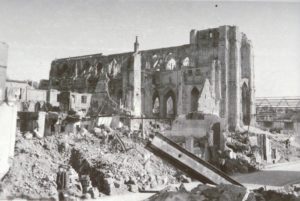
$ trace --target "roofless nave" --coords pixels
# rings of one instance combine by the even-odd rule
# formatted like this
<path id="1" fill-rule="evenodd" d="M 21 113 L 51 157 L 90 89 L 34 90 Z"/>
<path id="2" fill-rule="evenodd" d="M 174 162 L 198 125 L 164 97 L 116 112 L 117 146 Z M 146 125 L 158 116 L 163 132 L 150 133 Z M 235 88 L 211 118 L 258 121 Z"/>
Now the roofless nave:
<path id="1" fill-rule="evenodd" d="M 171 117 L 196 111 L 215 114 L 223 118 L 228 124 L 230 129 L 234 129 L 244 124 L 249 124 L 250 119 L 254 119 L 255 109 L 254 99 L 255 101 L 253 55 L 251 42 L 244 33 L 240 32 L 237 26 L 221 26 L 216 28 L 190 32 L 190 43 L 185 45 L 149 50 L 139 50 L 138 39 L 134 45 L 134 51 L 130 52 L 110 55 L 95 54 L 54 60 L 51 65 L 50 78 L 50 88 L 65 91 L 85 92 L 92 93 L 91 111 L 106 113 L 112 113 L 112 108 L 107 99 L 112 100 L 119 107 L 129 111 L 135 116 L 160 117 Z"/>

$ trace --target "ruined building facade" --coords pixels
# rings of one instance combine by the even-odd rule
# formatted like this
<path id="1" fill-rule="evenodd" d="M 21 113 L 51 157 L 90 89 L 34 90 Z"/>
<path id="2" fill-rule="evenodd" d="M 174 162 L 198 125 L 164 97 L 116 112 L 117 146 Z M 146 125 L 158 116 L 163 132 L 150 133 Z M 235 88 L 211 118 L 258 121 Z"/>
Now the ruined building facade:
<path id="1" fill-rule="evenodd" d="M 228 124 L 230 129 L 235 129 L 240 126 L 248 124 L 253 121 L 255 110 L 255 99 L 253 57 L 252 46 L 246 35 L 240 32 L 236 26 L 221 26 L 216 28 L 190 32 L 190 43 L 179 46 L 148 50 L 139 50 L 139 44 L 137 38 L 134 47 L 134 51 L 130 52 L 110 55 L 99 54 L 59 59 L 52 61 L 48 87 L 62 91 L 72 91 L 82 93 L 92 93 L 91 106 L 93 112 L 103 113 L 116 112 L 110 108 L 118 108 L 114 110 L 129 112 L 132 116 L 161 117 L 159 118 L 171 117 L 196 111 L 206 113 L 215 114 L 223 118 Z"/>

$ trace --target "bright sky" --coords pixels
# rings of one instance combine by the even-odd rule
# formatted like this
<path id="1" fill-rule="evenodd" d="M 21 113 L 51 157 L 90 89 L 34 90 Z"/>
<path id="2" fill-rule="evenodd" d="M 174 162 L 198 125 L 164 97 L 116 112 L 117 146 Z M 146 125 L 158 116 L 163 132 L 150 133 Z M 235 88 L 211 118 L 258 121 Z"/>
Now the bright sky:
<path id="1" fill-rule="evenodd" d="M 300 2 L 286 3 L 271 2 L 263 3 L 216 2 L 182 1 L 139 1 L 63 0 L 0 0 L 0 41 L 6 42 L 9 46 L 8 76 L 12 79 L 29 79 L 38 80 L 44 78 L 48 79 L 51 61 L 57 58 L 99 53 L 109 54 L 133 50 L 133 43 L 136 35 L 139 35 L 140 49 L 147 49 L 187 44 L 189 40 L 189 33 L 191 29 L 204 29 L 216 27 L 222 25 L 237 25 L 252 41 L 254 49 L 255 58 L 256 96 L 300 96 Z"/>

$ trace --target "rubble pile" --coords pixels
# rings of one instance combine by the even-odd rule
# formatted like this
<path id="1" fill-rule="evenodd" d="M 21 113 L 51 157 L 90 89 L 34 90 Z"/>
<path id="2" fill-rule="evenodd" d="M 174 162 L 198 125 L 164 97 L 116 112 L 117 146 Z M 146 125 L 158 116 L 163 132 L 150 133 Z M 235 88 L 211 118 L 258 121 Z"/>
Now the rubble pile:
<path id="1" fill-rule="evenodd" d="M 285 189 L 286 190 L 266 190 L 262 188 L 252 191 L 256 194 L 255 195 L 257 201 L 263 200 L 261 201 L 300 201 L 299 193 L 299 189 L 294 188 L 289 190 Z"/>
<path id="2" fill-rule="evenodd" d="M 255 201 L 254 193 L 249 193 L 246 188 L 238 186 L 232 185 L 227 185 L 223 184 L 216 186 L 204 185 L 200 184 L 195 188 L 189 191 L 182 185 L 177 189 L 173 189 L 169 190 L 169 189 L 164 190 L 153 196 L 146 201 L 169 201 L 173 200 L 180 201 L 202 201 L 206 200 L 223 201 L 242 201 L 243 199 L 249 201 Z"/>
<path id="3" fill-rule="evenodd" d="M 271 146 L 277 150 L 280 156 L 280 160 L 277 162 L 286 162 L 295 160 L 299 160 L 300 156 L 300 151 L 299 147 L 295 146 L 294 147 L 295 143 L 293 143 L 292 138 L 291 136 L 283 134 L 275 134 L 271 136 L 270 135 L 271 141 Z"/>
<path id="4" fill-rule="evenodd" d="M 225 150 L 223 154 L 223 158 L 225 158 L 225 164 L 222 170 L 230 174 L 236 172 L 241 173 L 245 173 L 255 171 L 261 168 L 264 164 L 268 163 L 285 162 L 293 160 L 299 160 L 300 154 L 300 149 L 290 144 L 291 138 L 292 137 L 280 134 L 269 134 L 263 133 L 268 139 L 270 143 L 269 148 L 265 147 L 264 150 L 273 149 L 269 153 L 264 153 L 265 152 L 262 147 L 262 145 L 258 144 L 258 138 L 260 134 L 256 129 L 256 132 L 250 131 L 236 132 L 228 133 L 225 137 L 226 140 L 225 145 Z M 264 159 L 266 154 L 267 154 L 268 160 Z"/>
<path id="5" fill-rule="evenodd" d="M 251 191 L 250 191 L 243 187 L 234 185 L 226 184 L 221 184 L 216 186 L 200 184 L 195 188 L 191 190 L 187 190 L 183 184 L 178 188 L 166 188 L 163 190 L 147 199 L 146 201 L 174 201 L 172 200 L 181 201 L 299 201 L 300 199 L 297 193 L 293 192 L 280 192 L 272 190 L 265 191 L 263 188 Z"/>
<path id="6" fill-rule="evenodd" d="M 248 129 L 249 135 L 252 136 L 256 136 L 260 134 L 262 134 L 266 135 L 270 142 L 270 146 L 272 149 L 277 151 L 276 155 L 276 159 L 275 162 L 286 162 L 294 160 L 299 160 L 300 156 L 300 150 L 299 141 L 295 135 L 284 134 L 273 132 L 271 133 L 267 131 L 264 131 L 258 128 L 252 127 L 250 125 L 250 129 Z"/>
<path id="7" fill-rule="evenodd" d="M 94 149 L 89 146 L 84 147 L 76 145 L 71 154 L 70 163 L 79 174 L 88 174 L 92 180 L 93 186 L 96 186 L 102 192 L 108 195 L 121 193 L 125 190 L 133 191 L 142 190 L 148 190 L 161 185 L 164 185 L 176 182 L 176 170 L 167 165 L 163 161 L 146 150 L 145 150 L 144 145 L 125 138 L 124 141 L 127 151 L 122 153 L 117 150 L 102 149 Z M 113 146 L 106 146 L 110 148 Z"/>
<path id="8" fill-rule="evenodd" d="M 245 173 L 252 172 L 258 169 L 258 164 L 255 157 L 254 152 L 256 148 L 255 146 L 251 145 L 249 138 L 245 133 L 240 133 L 234 132 L 236 133 L 228 133 L 226 137 L 224 138 L 226 139 L 225 146 L 225 150 L 222 157 L 220 158 L 224 160 L 224 164 L 222 168 L 223 171 L 229 174 L 237 173 Z"/>
<path id="9" fill-rule="evenodd" d="M 63 161 L 66 161 L 66 157 L 60 154 L 57 149 L 57 143 L 55 143 L 56 139 L 55 138 L 33 139 L 28 140 L 21 136 L 17 134 L 15 149 L 15 156 L 12 162 L 12 165 L 8 173 L 1 182 L 2 190 L 1 196 L 4 197 L 8 196 L 15 197 L 24 197 L 37 198 L 41 197 L 45 198 L 52 197 L 56 197 L 57 195 L 55 180 L 56 174 L 55 174 L 58 169 L 59 163 L 63 163 Z"/>
<path id="10" fill-rule="evenodd" d="M 24 135 L 18 134 L 16 138 L 15 154 L 10 171 L 3 179 L 0 184 L 0 198 L 12 197 L 33 198 L 57 198 L 56 181 L 56 175 L 59 165 L 63 165 L 68 166 L 68 172 L 70 180 L 69 185 L 69 195 L 77 197 L 96 197 L 106 194 L 108 195 L 131 191 L 134 192 L 154 188 L 159 185 L 163 185 L 176 182 L 175 174 L 176 170 L 155 156 L 145 149 L 143 144 L 129 137 L 121 136 L 127 151 L 121 152 L 119 145 L 113 137 L 106 141 L 84 130 L 77 134 L 67 134 L 63 133 L 39 139 L 35 137 L 29 138 Z M 89 194 L 82 194 L 83 186 L 81 180 L 83 176 L 89 176 L 91 184 L 87 190 Z"/>

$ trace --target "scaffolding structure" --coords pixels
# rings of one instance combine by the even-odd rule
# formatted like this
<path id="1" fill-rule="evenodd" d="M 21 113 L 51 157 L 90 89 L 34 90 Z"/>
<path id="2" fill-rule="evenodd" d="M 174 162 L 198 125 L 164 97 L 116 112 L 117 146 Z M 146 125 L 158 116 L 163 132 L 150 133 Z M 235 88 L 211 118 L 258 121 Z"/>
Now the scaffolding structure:
<path id="1" fill-rule="evenodd" d="M 286 123 L 294 121 L 292 119 L 295 114 L 299 114 L 300 112 L 300 97 L 258 97 L 260 98 L 256 98 L 256 121 L 259 122 L 288 122 Z"/>

